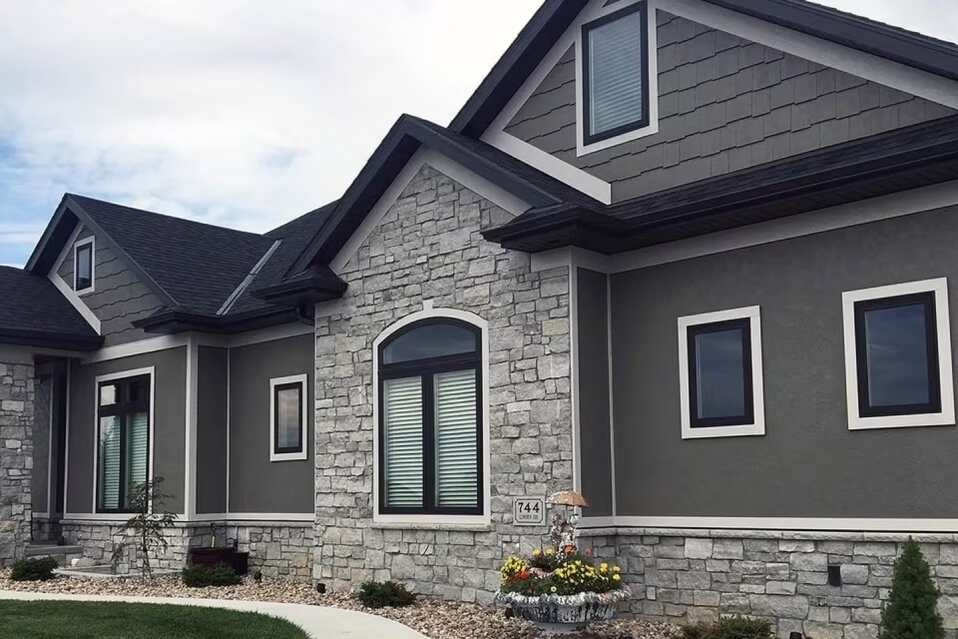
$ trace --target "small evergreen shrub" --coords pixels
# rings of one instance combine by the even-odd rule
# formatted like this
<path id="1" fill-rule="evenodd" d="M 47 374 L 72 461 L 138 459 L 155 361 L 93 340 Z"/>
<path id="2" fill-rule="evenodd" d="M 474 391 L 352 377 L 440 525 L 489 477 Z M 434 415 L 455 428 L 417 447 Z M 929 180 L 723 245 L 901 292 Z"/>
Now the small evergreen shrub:
<path id="1" fill-rule="evenodd" d="M 49 557 L 44 558 L 35 558 L 19 560 L 13 564 L 10 580 L 17 581 L 45 581 L 54 578 L 53 572 L 58 566 L 57 561 Z"/>
<path id="2" fill-rule="evenodd" d="M 368 608 L 401 607 L 412 605 L 416 599 L 415 595 L 406 589 L 404 585 L 391 581 L 382 582 L 369 581 L 362 583 L 358 596 L 359 600 Z"/>
<path id="3" fill-rule="evenodd" d="M 182 573 L 182 579 L 185 586 L 200 588 L 209 587 L 220 587 L 241 584 L 242 578 L 237 575 L 233 568 L 224 564 L 220 564 L 214 567 L 206 566 L 193 566 L 185 568 Z"/>
<path id="4" fill-rule="evenodd" d="M 763 619 L 756 619 L 740 616 L 730 616 L 711 623 L 701 623 L 682 626 L 680 639 L 776 639 L 770 621 Z"/>
<path id="5" fill-rule="evenodd" d="M 930 570 L 917 542 L 909 540 L 905 545 L 901 556 L 895 562 L 892 586 L 889 600 L 883 609 L 881 617 L 880 639 L 943 639 L 945 635 L 941 616 L 937 612 L 937 600 L 940 593 L 931 578 Z"/>

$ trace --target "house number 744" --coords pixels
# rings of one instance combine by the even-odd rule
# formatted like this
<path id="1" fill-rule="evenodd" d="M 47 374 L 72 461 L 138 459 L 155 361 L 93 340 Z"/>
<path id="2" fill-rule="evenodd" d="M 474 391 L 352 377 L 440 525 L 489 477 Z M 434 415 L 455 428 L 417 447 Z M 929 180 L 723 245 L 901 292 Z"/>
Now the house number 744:
<path id="1" fill-rule="evenodd" d="M 545 521 L 545 509 L 544 498 L 540 497 L 516 497 L 514 503 L 514 524 L 520 526 L 533 526 L 544 525 Z"/>

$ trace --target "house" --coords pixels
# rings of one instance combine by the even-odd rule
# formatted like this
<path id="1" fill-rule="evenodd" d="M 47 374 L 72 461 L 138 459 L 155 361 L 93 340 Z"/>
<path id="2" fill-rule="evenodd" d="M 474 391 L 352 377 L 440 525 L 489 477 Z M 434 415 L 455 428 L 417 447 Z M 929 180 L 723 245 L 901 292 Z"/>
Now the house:
<path id="1" fill-rule="evenodd" d="M 922 541 L 940 584 L 946 625 L 958 629 L 958 477 L 950 289 L 958 279 L 958 46 L 799 0 L 547 0 L 448 127 L 402 115 L 340 198 L 262 236 L 208 226 L 73 195 L 65 196 L 24 270 L 0 269 L 0 434 L 3 462 L 0 549 L 12 556 L 34 535 L 61 534 L 91 559 L 107 557 L 134 482 L 160 475 L 180 520 L 165 563 L 179 566 L 189 545 L 234 538 L 265 571 L 347 587 L 369 577 L 406 581 L 422 592 L 488 603 L 498 584 L 497 566 L 505 554 L 540 543 L 545 527 L 515 520 L 516 500 L 574 487 L 587 496 L 582 542 L 601 556 L 619 556 L 634 589 L 633 611 L 654 617 L 695 619 L 730 612 L 775 616 L 780 630 L 839 637 L 873 637 L 898 543 L 912 535 Z"/>

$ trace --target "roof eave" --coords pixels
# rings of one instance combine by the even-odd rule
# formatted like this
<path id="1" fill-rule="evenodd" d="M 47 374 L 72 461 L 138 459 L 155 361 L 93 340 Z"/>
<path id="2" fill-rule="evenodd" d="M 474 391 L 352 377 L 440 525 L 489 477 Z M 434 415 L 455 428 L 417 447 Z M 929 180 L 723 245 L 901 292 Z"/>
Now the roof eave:
<path id="1" fill-rule="evenodd" d="M 8 344 L 62 350 L 87 352 L 98 350 L 103 344 L 103 338 L 99 336 L 66 334 L 48 331 L 0 327 L 0 344 Z"/>

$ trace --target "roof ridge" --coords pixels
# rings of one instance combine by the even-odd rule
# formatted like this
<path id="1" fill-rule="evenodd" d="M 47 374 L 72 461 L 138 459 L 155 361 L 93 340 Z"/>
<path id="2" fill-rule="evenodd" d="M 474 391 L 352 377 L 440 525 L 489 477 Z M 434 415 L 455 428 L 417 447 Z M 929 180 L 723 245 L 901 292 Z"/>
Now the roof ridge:
<path id="1" fill-rule="evenodd" d="M 80 200 L 84 200 L 101 203 L 135 212 L 158 217 L 175 220 L 179 222 L 241 234 L 264 239 L 269 239 L 265 234 L 242 230 L 231 227 L 208 223 L 169 214 L 161 213 L 97 198 L 67 192 L 64 196 Z"/>

